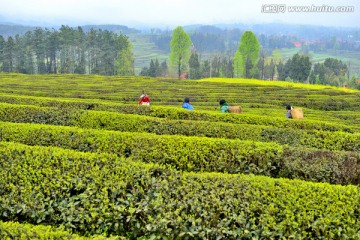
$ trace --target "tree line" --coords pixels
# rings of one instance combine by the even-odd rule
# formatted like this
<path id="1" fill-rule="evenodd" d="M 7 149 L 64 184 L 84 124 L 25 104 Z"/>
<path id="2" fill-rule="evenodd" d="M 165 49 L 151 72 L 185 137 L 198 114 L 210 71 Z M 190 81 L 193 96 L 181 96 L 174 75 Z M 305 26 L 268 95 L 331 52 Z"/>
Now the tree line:
<path id="1" fill-rule="evenodd" d="M 244 32 L 238 29 L 222 30 L 218 32 L 212 31 L 206 31 L 201 28 L 196 31 L 189 33 L 191 39 L 194 47 L 199 54 L 211 53 L 228 52 L 232 52 L 236 51 L 239 41 L 239 39 Z M 280 35 L 282 36 L 259 34 L 259 41 L 263 49 L 269 52 L 277 48 L 290 48 L 294 46 L 293 42 L 297 40 L 294 36 L 290 36 Z M 165 32 L 166 33 L 159 32 L 161 33 L 154 33 L 149 36 L 150 41 L 154 42 L 157 47 L 164 52 L 169 53 L 170 49 L 169 43 L 172 38 L 171 33 Z"/>
<path id="2" fill-rule="evenodd" d="M 360 87 L 355 84 L 354 79 L 345 79 L 349 69 L 342 61 L 332 58 L 327 58 L 324 63 L 320 63 L 312 64 L 308 55 L 296 53 L 284 62 L 278 49 L 273 50 L 270 55 L 264 50 L 255 34 L 251 31 L 245 31 L 241 37 L 237 50 L 233 56 L 222 54 L 215 54 L 211 58 L 201 61 L 198 53 L 189 35 L 180 26 L 174 29 L 170 43 L 170 64 L 176 72 L 179 78 L 184 77 L 183 73 L 185 72 L 188 79 L 197 79 L 209 77 L 248 78 L 291 81 L 296 82 L 341 86 L 347 82 L 351 87 Z M 160 65 L 157 60 L 152 60 L 149 69 L 153 69 L 149 75 L 155 77 L 160 76 L 164 76 L 165 71 L 161 70 Z M 141 75 L 146 75 L 148 68 L 144 68 Z"/>
<path id="3" fill-rule="evenodd" d="M 0 35 L 0 71 L 7 72 L 15 72 L 27 74 L 72 74 L 70 73 L 85 74 L 118 75 L 134 75 L 134 57 L 132 51 L 132 45 L 127 36 L 106 30 L 100 30 L 91 29 L 86 33 L 81 27 L 73 28 L 64 25 L 58 30 L 37 28 L 22 35 L 10 36 L 6 39 Z"/>
<path id="4" fill-rule="evenodd" d="M 323 63 L 312 64 L 308 55 L 298 53 L 284 62 L 278 49 L 271 51 L 261 42 L 265 40 L 261 34 L 260 41 L 252 31 L 246 31 L 242 34 L 234 55 L 228 52 L 218 53 L 213 53 L 210 58 L 201 59 L 201 53 L 189 35 L 179 26 L 172 31 L 170 42 L 170 56 L 170 68 L 165 61 L 161 63 L 156 59 L 151 60 L 150 66 L 142 69 L 140 75 L 155 77 L 162 76 L 168 76 L 171 69 L 175 70 L 178 77 L 193 79 L 212 77 L 224 77 L 228 78 L 237 77 L 304 82 L 340 86 L 349 80 L 347 65 L 336 59 L 329 58 Z M 84 31 L 81 27 L 73 28 L 64 25 L 58 30 L 37 28 L 22 35 L 10 36 L 6 39 L 0 35 L 0 72 L 15 72 L 29 74 L 73 74 L 128 75 L 134 75 L 134 58 L 132 50 L 132 45 L 127 36 L 122 34 L 117 34 L 111 31 L 92 28 L 88 31 Z M 284 38 L 282 43 L 288 42 Z"/>
<path id="5" fill-rule="evenodd" d="M 269 53 L 277 48 L 290 48 L 294 47 L 294 42 L 302 43 L 303 51 L 312 51 L 319 52 L 331 49 L 355 51 L 359 51 L 360 47 L 359 43 L 360 37 L 360 32 L 355 29 L 342 29 L 329 27 L 307 26 L 298 26 L 283 24 L 260 24 L 252 26 L 253 31 L 257 36 L 263 50 Z M 189 27 L 183 29 L 188 32 L 191 39 L 199 54 L 227 51 L 236 51 L 239 39 L 244 32 L 243 28 L 248 28 L 248 26 L 229 26 L 225 29 L 220 27 L 203 25 L 205 26 Z M 167 30 L 153 29 L 149 36 L 151 41 L 155 43 L 160 50 L 170 53 L 169 41 L 171 40 L 171 31 Z M 279 35 L 279 29 L 281 29 L 280 33 Z"/>

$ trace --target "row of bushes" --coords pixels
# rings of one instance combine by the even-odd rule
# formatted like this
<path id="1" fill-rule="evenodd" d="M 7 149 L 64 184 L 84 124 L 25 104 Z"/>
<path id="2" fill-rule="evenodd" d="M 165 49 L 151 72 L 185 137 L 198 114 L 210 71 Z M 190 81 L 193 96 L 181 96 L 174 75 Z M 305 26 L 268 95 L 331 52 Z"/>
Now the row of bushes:
<path id="1" fill-rule="evenodd" d="M 68 99 L 48 98 L 44 98 L 24 96 L 17 96 L 0 94 L 0 102 L 3 102 L 15 104 L 23 104 L 40 106 L 45 107 L 52 107 L 67 108 L 89 110 L 114 111 L 125 113 L 129 113 L 142 114 L 165 117 L 165 116 L 170 115 L 166 112 L 173 112 L 175 107 L 167 107 L 151 106 L 152 110 L 139 108 L 135 105 L 129 105 L 103 101 L 92 99 Z M 316 120 L 315 125 L 325 121 L 327 123 L 331 122 L 331 125 L 344 125 L 344 124 L 357 126 L 357 131 L 359 131 L 360 127 L 357 120 L 357 115 L 353 116 L 357 112 L 345 113 L 347 117 L 345 123 L 343 117 L 339 118 L 334 118 L 335 113 L 322 112 L 321 115 L 317 110 L 315 116 L 314 114 L 308 119 Z M 260 115 L 262 120 L 265 120 L 262 124 L 266 125 L 270 118 L 276 121 L 284 122 L 285 118 L 279 118 L 279 115 L 284 116 L 284 113 L 279 113 L 278 109 L 273 113 L 269 112 L 269 106 L 263 103 L 259 104 L 253 103 L 248 104 L 242 103 L 242 106 L 246 106 L 248 108 L 252 108 L 251 113 L 253 115 Z M 210 113 L 217 114 L 213 112 L 200 111 L 202 114 L 196 117 L 192 116 L 191 119 L 198 120 L 209 118 L 205 116 Z M 212 121 L 221 121 L 221 119 L 214 118 L 214 116 L 211 116 Z M 172 113 L 171 116 L 175 119 L 179 119 L 179 116 L 177 116 Z M 179 99 L 180 102 L 176 104 L 180 106 L 182 99 Z M 184 117 L 181 119 L 189 119 L 189 116 Z M 281 103 L 276 103 L 276 105 L 285 105 Z M 214 110 L 214 106 L 212 106 L 210 110 Z M 252 119 L 246 119 L 247 123 Z M 282 126 L 278 122 L 276 126 Z M 258 110 L 254 110 L 254 108 L 261 108 Z M 299 106 L 306 107 L 303 104 Z M 249 113 L 244 115 L 248 117 Z M 284 108 L 282 108 L 282 112 L 284 112 Z M 161 103 L 166 105 L 168 104 L 166 103 Z M 179 109 L 183 112 L 185 110 Z M 274 102 L 270 103 L 274 105 Z M 275 123 L 271 123 L 272 126 Z M 169 104 L 173 104 L 175 103 L 168 103 Z M 343 130 L 344 126 L 342 126 Z"/>
<path id="2" fill-rule="evenodd" d="M 6 222 L 0 221 L 0 239 L 5 240 L 11 240 L 18 239 L 16 240 L 29 239 L 45 240 L 54 239 L 58 239 L 81 240 L 106 240 L 104 239 L 111 240 L 125 239 L 127 238 L 115 237 L 110 237 L 110 238 L 103 236 L 91 236 L 87 237 L 83 236 L 80 236 L 76 234 L 72 234 L 68 231 L 58 228 L 53 227 L 48 225 L 47 226 L 43 225 L 21 224 L 17 222 Z"/>
<path id="3" fill-rule="evenodd" d="M 263 125 L 283 128 L 306 129 L 310 129 L 330 131 L 339 131 L 354 132 L 358 130 L 359 128 L 336 123 L 332 123 L 324 121 L 304 120 L 294 120 L 276 117 L 263 116 L 247 114 L 224 114 L 207 111 L 188 111 L 180 108 L 166 107 L 150 107 L 150 108 L 131 105 L 118 105 L 106 109 L 106 111 L 116 111 L 120 113 L 144 115 L 175 120 L 196 120 L 216 122 L 223 122 L 241 124 Z M 102 108 L 97 110 L 103 110 Z"/>
<path id="4" fill-rule="evenodd" d="M 72 125 L 85 128 L 105 129 L 110 130 L 134 132 L 144 132 L 155 133 L 161 135 L 171 135 L 200 136 L 215 138 L 221 138 L 247 140 L 266 142 L 276 142 L 282 144 L 287 144 L 293 146 L 303 146 L 329 150 L 360 151 L 360 133 L 355 134 L 342 132 L 336 132 L 313 130 L 307 130 L 288 128 L 279 128 L 270 126 L 243 124 L 237 124 L 218 122 L 199 121 L 189 120 L 171 120 L 144 116 L 95 111 L 85 111 Z"/>
<path id="5" fill-rule="evenodd" d="M 262 176 L 244 175 L 234 175 L 215 173 L 182 173 L 167 167 L 120 158 L 110 154 L 83 153 L 55 148 L 32 147 L 11 143 L 0 143 L 0 212 L 1 220 L 45 224 L 64 228 L 80 235 L 92 235 L 99 234 L 124 236 L 133 239 L 360 239 L 359 208 L 360 193 L 356 186 L 344 186 L 306 182 L 298 180 L 274 179 Z"/>
<path id="6" fill-rule="evenodd" d="M 197 106 L 218 106 L 217 103 L 220 98 L 225 98 L 229 103 L 249 105 L 250 104 L 261 105 L 284 106 L 287 104 L 292 103 L 296 105 L 312 109 L 325 110 L 332 110 L 336 111 L 343 110 L 356 110 L 360 107 L 358 104 L 358 100 L 360 93 L 345 93 L 340 91 L 324 92 L 316 91 L 309 93 L 307 89 L 305 93 L 294 93 L 292 89 L 286 91 L 281 88 L 268 88 L 264 90 L 248 86 L 243 89 L 249 88 L 249 92 L 241 92 L 242 89 L 238 89 L 236 93 L 228 93 L 224 94 L 222 91 L 216 90 L 207 91 L 202 88 L 203 94 L 197 89 L 193 90 L 192 101 Z M 35 104 L 46 104 L 58 102 L 59 103 L 71 102 L 82 103 L 90 102 L 95 103 L 105 103 L 99 99 L 83 98 L 74 99 L 76 98 L 63 99 L 65 98 L 43 97 L 39 98 L 34 96 L 18 95 L 11 95 L 2 93 L 0 96 L 0 102 L 16 103 L 20 104 L 25 103 L 26 99 Z M 155 104 L 165 105 L 174 104 L 179 105 L 183 101 L 183 97 L 179 97 L 173 96 L 173 92 L 167 92 L 161 91 L 161 96 L 158 100 L 155 95 Z M 131 87 L 128 94 L 133 96 L 122 99 L 116 102 L 130 103 L 138 102 L 138 95 Z M 254 99 L 254 97 L 256 90 L 261 92 L 258 99 Z M 122 88 L 122 92 L 117 94 L 123 94 L 127 90 Z M 285 95 L 279 95 L 279 90 L 283 91 Z M 227 92 L 225 87 L 223 92 Z M 171 96 L 163 96 L 168 94 Z M 169 98 L 168 100 L 162 98 Z"/>
<path id="7" fill-rule="evenodd" d="M 298 106 L 321 110 L 331 110 L 335 111 L 344 110 L 359 111 L 360 107 L 358 103 L 359 93 L 354 91 L 346 91 L 338 89 L 326 89 L 323 87 L 316 89 L 309 89 L 307 85 L 302 85 L 292 86 L 288 85 L 275 86 L 268 82 L 257 82 L 253 81 L 245 83 L 243 79 L 238 79 L 231 83 L 226 83 L 228 79 L 223 79 L 219 82 L 185 81 L 179 81 L 175 79 L 153 79 L 138 77 L 133 78 L 113 77 L 89 76 L 86 78 L 76 75 L 62 77 L 50 76 L 32 76 L 28 77 L 20 75 L 10 77 L 4 76 L 3 78 L 7 83 L 2 92 L 28 94 L 26 95 L 53 96 L 79 98 L 98 98 L 99 95 L 103 99 L 129 102 L 134 103 L 137 99 L 142 89 L 146 89 L 150 91 L 151 97 L 154 102 L 162 104 L 171 102 L 176 103 L 182 100 L 184 96 L 191 96 L 192 100 L 200 105 L 204 102 L 211 103 L 216 106 L 219 99 L 223 98 L 227 99 L 230 103 L 238 104 L 255 103 L 275 103 L 279 106 L 284 106 L 289 103 Z M 174 95 L 181 95 L 181 97 L 174 99 Z M 61 85 L 60 91 L 56 91 Z M 15 88 L 12 83 L 17 84 Z M 152 88 L 156 84 L 156 89 Z M 11 88 L 7 87 L 11 84 Z"/>
<path id="8" fill-rule="evenodd" d="M 299 147 L 287 147 L 272 142 L 270 143 L 213 138 L 159 135 L 144 133 L 135 133 L 65 127 L 44 125 L 29 124 L 0 123 L 0 140 L 5 141 L 13 141 L 30 145 L 53 146 L 89 152 L 103 152 L 114 153 L 120 156 L 131 157 L 146 162 L 157 162 L 165 165 L 169 164 L 177 169 L 187 171 L 211 171 L 235 173 L 250 173 L 275 177 L 283 177 L 342 184 L 356 184 L 360 182 L 359 170 L 360 172 L 360 154 L 356 152 L 340 152 Z"/>
<path id="9" fill-rule="evenodd" d="M 207 111 L 196 112 L 173 108 L 165 107 L 151 107 L 123 105 L 119 105 L 114 109 L 121 113 L 143 115 L 160 118 L 165 118 L 171 120 L 190 120 L 201 121 L 218 122 L 240 124 L 263 125 L 281 128 L 330 131 L 356 132 L 357 128 L 344 125 L 311 120 L 303 121 L 276 118 L 274 117 L 263 117 L 252 115 L 225 114 L 206 112 Z M 114 119 L 118 116 L 124 118 L 123 115 L 117 115 L 114 113 L 108 112 L 94 113 L 94 111 L 85 111 L 80 109 L 72 108 L 40 107 L 24 105 L 17 105 L 0 103 L 0 121 L 39 123 L 62 125 L 74 125 L 81 115 L 85 118 L 96 114 L 98 120 L 100 115 L 105 114 Z M 107 117 L 103 117 L 103 122 L 108 122 Z"/>
<path id="10" fill-rule="evenodd" d="M 61 108 L 63 107 L 81 109 L 89 109 L 96 108 L 100 105 L 109 104 L 104 101 L 96 99 L 80 99 L 82 98 L 76 99 L 72 98 L 72 99 L 61 98 L 41 97 L 29 96 L 15 95 L 1 94 L 0 92 L 0 103 L 6 103 L 24 105 L 33 105 L 43 107 L 57 107 Z"/>
<path id="11" fill-rule="evenodd" d="M 219 122 L 198 121 L 190 120 L 172 120 L 145 116 L 126 114 L 122 114 L 113 112 L 87 111 L 51 108 L 43 108 L 31 106 L 0 104 L 0 119 L 3 121 L 39 123 L 58 125 L 76 126 L 84 128 L 91 128 L 135 132 L 146 132 L 160 134 L 195 136 L 203 136 L 207 137 L 235 139 L 270 142 L 276 142 L 282 144 L 288 144 L 294 146 L 302 146 L 333 150 L 360 151 L 360 133 L 355 134 L 340 132 L 335 132 L 312 130 L 305 130 L 289 128 L 280 128 L 260 125 L 238 124 Z"/>
<path id="12" fill-rule="evenodd" d="M 149 114 L 149 112 L 142 109 L 135 109 L 143 111 L 135 111 L 134 105 L 130 105 L 132 110 L 126 109 L 130 106 L 113 102 L 107 102 L 102 100 L 92 99 L 74 99 L 44 98 L 29 96 L 21 96 L 0 94 L 0 102 L 7 103 L 32 105 L 44 107 L 53 107 L 77 109 L 90 110 L 112 111 L 125 112 L 130 113 L 135 112 L 138 114 Z M 317 122 L 324 122 L 324 119 L 328 123 L 352 126 L 357 126 L 355 130 L 360 131 L 359 118 L 360 120 L 360 115 L 357 111 L 352 112 L 346 111 L 341 112 L 337 111 L 329 112 L 320 112 L 317 110 L 306 109 L 306 119 L 316 120 Z M 260 103 L 247 103 L 249 104 L 242 103 L 241 106 L 250 111 L 252 115 L 258 115 L 263 117 L 265 116 L 278 119 L 279 116 L 284 116 L 284 109 L 277 109 L 273 102 L 272 105 Z M 203 102 L 201 105 L 201 109 L 214 110 L 214 108 L 218 111 L 218 107 L 211 106 L 205 107 L 210 103 Z M 167 105 L 172 105 L 175 103 L 171 103 L 162 103 L 162 108 L 167 108 L 169 112 L 174 108 L 164 107 Z M 175 104 L 179 105 L 183 99 L 178 99 L 179 103 Z M 196 108 L 200 110 L 198 101 Z M 157 106 L 152 106 L 152 108 L 160 108 Z M 268 111 L 270 107 L 271 111 Z M 245 115 L 249 115 L 247 112 Z"/>

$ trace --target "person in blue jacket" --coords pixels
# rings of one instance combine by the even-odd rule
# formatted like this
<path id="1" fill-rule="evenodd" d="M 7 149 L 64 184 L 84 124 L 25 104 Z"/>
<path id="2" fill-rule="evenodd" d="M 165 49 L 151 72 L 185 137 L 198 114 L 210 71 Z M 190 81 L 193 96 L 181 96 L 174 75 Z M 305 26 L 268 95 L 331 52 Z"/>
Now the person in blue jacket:
<path id="1" fill-rule="evenodd" d="M 184 100 L 183 105 L 182 103 L 182 108 L 184 108 L 190 110 L 194 110 L 193 106 L 188 102 L 190 101 L 188 97 L 187 96 Z"/>

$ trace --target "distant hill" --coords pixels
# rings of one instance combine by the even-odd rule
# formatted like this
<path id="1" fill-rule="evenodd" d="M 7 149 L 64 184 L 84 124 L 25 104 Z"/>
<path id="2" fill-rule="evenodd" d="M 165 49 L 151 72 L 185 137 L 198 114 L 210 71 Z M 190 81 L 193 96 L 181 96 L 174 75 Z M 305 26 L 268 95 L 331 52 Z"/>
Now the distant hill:
<path id="1" fill-rule="evenodd" d="M 114 32 L 120 33 L 120 32 L 124 34 L 133 34 L 140 33 L 141 31 L 134 28 L 130 28 L 126 26 L 120 25 L 86 25 L 82 26 L 82 27 L 85 32 L 86 32 L 93 28 L 94 29 L 98 30 L 99 29 L 106 30 Z"/>
<path id="2" fill-rule="evenodd" d="M 360 32 L 360 28 L 333 27 L 327 26 L 305 25 L 296 24 L 276 23 L 247 24 L 242 24 L 215 24 L 211 26 L 216 27 L 222 29 L 231 29 L 250 30 L 257 34 L 276 35 L 291 35 L 299 37 L 301 39 L 311 40 L 335 36 L 339 38 L 344 38 L 348 35 L 356 32 Z"/>
<path id="3" fill-rule="evenodd" d="M 3 37 L 14 36 L 18 34 L 20 35 L 24 34 L 28 31 L 31 31 L 37 28 L 38 28 L 38 26 L 26 26 L 17 24 L 9 23 L 1 23 L 0 21 L 0 33 Z M 134 28 L 130 28 L 126 26 L 120 25 L 83 25 L 85 26 L 81 26 L 85 32 L 90 31 L 91 28 L 98 30 L 100 29 L 118 33 L 122 33 L 126 35 L 129 34 L 136 34 L 142 32 L 139 30 Z M 58 29 L 61 27 L 57 26 L 53 26 L 55 27 L 39 27 L 40 28 L 51 28 Z"/>
<path id="4" fill-rule="evenodd" d="M 31 26 L 26 26 L 14 24 L 8 23 L 0 23 L 0 35 L 4 36 L 2 37 L 14 36 L 18 34 L 21 35 L 27 32 L 27 31 L 31 31 L 35 29 L 37 27 Z"/>

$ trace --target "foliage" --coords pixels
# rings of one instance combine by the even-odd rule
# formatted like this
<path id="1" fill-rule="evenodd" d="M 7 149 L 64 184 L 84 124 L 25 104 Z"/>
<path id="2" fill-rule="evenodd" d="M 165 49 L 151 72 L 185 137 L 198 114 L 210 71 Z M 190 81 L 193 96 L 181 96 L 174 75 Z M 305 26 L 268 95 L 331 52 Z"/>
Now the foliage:
<path id="1" fill-rule="evenodd" d="M 234 57 L 234 68 L 236 72 L 233 74 L 237 77 L 251 78 L 254 74 L 254 70 L 259 57 L 260 51 L 260 44 L 256 36 L 253 32 L 249 31 L 245 31 L 241 37 L 240 43 Z"/>
<path id="2" fill-rule="evenodd" d="M 4 47 L 0 47 L 0 71 L 7 72 L 14 72 L 30 74 L 63 73 L 63 74 L 76 73 L 80 74 L 91 73 L 106 75 L 124 74 L 133 75 L 133 56 L 130 42 L 126 36 L 122 34 L 118 34 L 105 30 L 96 30 L 92 29 L 85 34 L 81 27 L 73 28 L 64 25 L 58 30 L 53 30 L 38 28 L 27 32 L 22 36 L 17 35 L 15 39 L 11 36 L 4 43 Z M 3 37 L 0 37 L 0 46 L 2 41 Z M 114 65 L 117 60 L 117 66 Z"/>
<path id="3" fill-rule="evenodd" d="M 358 221 L 359 193 L 357 186 L 339 186 L 350 184 L 359 185 L 360 157 L 359 92 L 354 90 L 286 82 L 216 78 L 190 81 L 162 78 L 86 75 L 44 75 L 0 74 L 0 121 L 0 144 L 0 238 L 26 238 L 109 239 L 337 239 L 358 239 L 360 230 Z M 242 105 L 243 114 L 223 114 L 218 111 L 218 100 L 224 98 L 232 105 Z M 286 120 L 284 106 L 289 104 L 303 107 L 305 120 Z M 217 54 L 208 64 L 208 74 L 220 74 L 221 56 Z M 138 96 L 144 89 L 152 99 L 151 107 L 137 106 Z M 197 111 L 188 111 L 180 108 L 184 96 L 189 96 Z M 76 68 L 81 71 L 81 64 Z"/>
<path id="4" fill-rule="evenodd" d="M 343 64 L 341 60 L 339 60 L 332 58 L 327 58 L 324 63 L 318 63 L 314 65 L 314 68 L 312 72 L 313 76 L 313 82 L 320 84 L 336 86 L 339 86 L 344 83 L 345 75 L 346 74 L 348 70 L 346 64 Z"/>
<path id="5" fill-rule="evenodd" d="M 189 60 L 190 56 L 190 55 L 191 40 L 189 36 L 180 25 L 173 30 L 172 34 L 172 38 L 170 42 L 170 61 L 171 65 L 176 67 L 177 69 L 178 77 L 179 79 L 182 72 L 183 72 Z"/>
<path id="6" fill-rule="evenodd" d="M 5 240 L 16 239 L 38 239 L 42 240 L 53 239 L 60 239 L 83 240 L 89 239 L 96 240 L 106 240 L 104 239 L 113 240 L 118 240 L 122 239 L 124 240 L 127 238 L 117 237 L 107 237 L 99 235 L 86 237 L 75 234 L 71 234 L 70 232 L 63 230 L 59 228 L 59 229 L 49 226 L 42 225 L 22 224 L 15 222 L 4 222 L 0 221 L 0 235 L 1 239 Z"/>
<path id="7" fill-rule="evenodd" d="M 143 133 L 117 132 L 54 126 L 47 126 L 32 124 L 12 124 L 6 123 L 0 125 L 1 141 L 14 141 L 30 145 L 52 146 L 89 152 L 106 152 L 128 157 L 132 156 L 137 159 L 146 162 L 155 162 L 163 164 L 168 164 L 178 169 L 186 171 L 213 171 L 235 173 L 251 173 L 277 177 L 285 177 L 292 178 L 294 174 L 303 171 L 302 166 L 320 159 L 324 164 L 328 162 L 332 167 L 328 170 L 332 172 L 331 176 L 323 175 L 322 170 L 315 167 L 310 168 L 313 172 L 311 179 L 306 175 L 300 175 L 296 178 L 308 180 L 323 181 L 343 184 L 352 183 L 357 184 L 359 179 L 357 172 L 360 155 L 356 153 L 359 148 L 359 136 L 348 136 L 346 140 L 339 139 L 327 142 L 323 145 L 330 148 L 342 145 L 350 149 L 354 149 L 354 152 L 340 152 L 300 147 L 289 147 L 280 145 L 273 142 L 263 142 L 232 140 L 217 138 L 193 137 L 158 135 Z M 264 130 L 259 140 L 263 141 L 283 138 L 283 142 L 287 142 L 305 141 L 298 138 L 293 141 L 292 136 Z M 307 141 L 315 140 L 315 144 L 322 145 L 321 140 L 311 135 Z M 291 165 L 296 161 L 301 164 L 295 166 Z M 279 135 L 272 138 L 272 134 Z"/>
<path id="8" fill-rule="evenodd" d="M 192 53 L 189 60 L 189 78 L 192 79 L 199 79 L 201 77 L 200 66 L 199 57 L 197 53 Z"/>
<path id="9" fill-rule="evenodd" d="M 192 114 L 183 116 L 184 120 L 174 120 L 163 118 L 159 118 L 152 116 L 139 116 L 128 114 L 121 114 L 113 112 L 95 111 L 84 111 L 80 109 L 74 109 L 78 106 L 73 105 L 72 109 L 63 108 L 59 109 L 55 108 L 42 108 L 26 106 L 14 106 L 0 103 L 0 113 L 2 113 L 0 120 L 4 121 L 47 124 L 69 126 L 75 126 L 83 128 L 87 128 L 113 130 L 125 132 L 142 132 L 155 133 L 161 135 L 179 135 L 248 140 L 267 142 L 275 142 L 295 146 L 299 145 L 321 149 L 353 151 L 360 151 L 360 136 L 358 133 L 354 134 L 341 132 L 333 132 L 322 130 L 305 130 L 306 126 L 311 129 L 311 125 L 299 125 L 289 129 L 286 128 L 266 126 L 253 122 L 246 124 L 218 122 L 213 118 L 213 122 L 201 120 L 201 117 L 196 120 L 189 120 Z M 323 126 L 324 129 L 335 130 L 327 126 Z M 182 112 L 178 111 L 179 117 Z"/>
<path id="10" fill-rule="evenodd" d="M 135 75 L 134 68 L 134 57 L 132 51 L 132 45 L 125 36 L 124 37 L 123 35 L 119 37 L 122 42 L 124 43 L 120 44 L 123 46 L 119 51 L 117 59 L 114 61 L 116 61 L 115 65 L 117 69 L 115 70 L 115 74 L 117 75 L 126 76 L 130 76 Z"/>
<path id="11" fill-rule="evenodd" d="M 155 61 L 152 59 L 151 59 L 149 67 L 145 67 L 141 70 L 140 74 L 141 76 L 160 77 L 166 77 L 168 74 L 168 67 L 166 61 L 161 62 L 161 65 L 158 60 L 159 59 L 155 59 Z"/>
<path id="12" fill-rule="evenodd" d="M 269 117 L 261 117 L 254 115 L 244 115 L 211 113 L 204 111 L 190 112 L 186 110 L 169 107 L 153 107 L 150 109 L 146 107 L 127 105 L 118 105 L 112 106 L 82 103 L 63 102 L 65 103 L 47 103 L 63 107 L 59 109 L 55 107 L 47 108 L 42 108 L 31 106 L 21 106 L 23 105 L 14 106 L 6 104 L 0 104 L 0 109 L 2 113 L 0 120 L 5 121 L 20 122 L 41 123 L 59 125 L 71 125 L 75 124 L 82 118 L 91 120 L 93 115 L 97 117 L 98 113 L 87 113 L 83 111 L 88 109 L 99 110 L 109 110 L 129 114 L 134 114 L 145 115 L 153 117 L 164 118 L 175 120 L 195 120 L 215 122 L 219 121 L 228 123 L 260 125 L 267 125 L 282 128 L 288 128 L 313 130 L 336 131 L 354 132 L 358 129 L 346 125 L 315 121 L 289 121 L 289 119 Z M 107 120 L 107 115 L 112 118 L 121 118 L 121 114 L 99 113 L 106 122 L 112 122 Z"/>
<path id="13" fill-rule="evenodd" d="M 245 175 L 232 175 L 216 173 L 182 173 L 166 167 L 155 164 L 146 164 L 128 159 L 117 158 L 112 155 L 83 153 L 55 148 L 33 147 L 10 143 L 1 143 L 2 166 L 0 170 L 0 203 L 1 220 L 25 222 L 36 224 L 48 224 L 90 236 L 95 234 L 124 236 L 133 239 L 139 238 L 154 239 L 213 239 L 217 238 L 232 239 L 241 239 L 308 238 L 317 239 L 326 238 L 330 239 L 359 238 L 358 205 L 360 196 L 357 186 L 342 186 L 283 179 L 273 179 L 261 176 Z"/>

